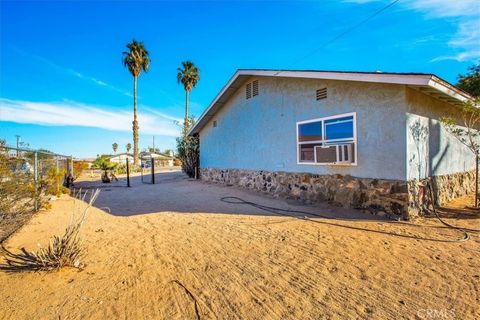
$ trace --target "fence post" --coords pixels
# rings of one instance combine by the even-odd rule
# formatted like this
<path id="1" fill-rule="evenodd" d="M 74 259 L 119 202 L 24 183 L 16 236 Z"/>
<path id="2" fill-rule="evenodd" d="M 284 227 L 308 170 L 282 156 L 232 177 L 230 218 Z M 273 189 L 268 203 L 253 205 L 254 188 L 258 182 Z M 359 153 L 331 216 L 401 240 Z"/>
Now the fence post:
<path id="1" fill-rule="evenodd" d="M 74 175 L 74 170 L 73 159 L 73 155 L 70 156 L 71 170 L 70 172 L 73 178 Z M 68 158 L 67 161 L 68 163 Z"/>
<path id="2" fill-rule="evenodd" d="M 127 187 L 130 187 L 130 183 L 129 170 L 129 160 L 127 156 L 126 161 L 126 165 L 127 181 Z"/>
<path id="3" fill-rule="evenodd" d="M 478 201 L 478 182 L 479 176 L 478 178 L 479 172 L 479 157 L 477 153 L 475 158 L 476 162 L 475 181 L 475 206 L 477 209 L 479 204 Z"/>
<path id="4" fill-rule="evenodd" d="M 155 184 L 155 168 L 154 159 L 155 158 L 151 157 L 151 168 L 152 180 L 152 184 Z"/>
<path id="5" fill-rule="evenodd" d="M 56 181 L 57 189 L 56 187 L 57 191 L 57 195 L 59 192 L 59 181 L 57 175 L 58 177 L 59 171 L 59 163 L 58 156 L 54 157 L 56 158 L 56 178 L 55 176 Z"/>
<path id="6" fill-rule="evenodd" d="M 38 187 L 38 154 L 36 150 L 34 153 L 34 181 L 35 195 L 34 206 L 34 210 L 37 211 L 39 210 L 39 196 L 40 198 Z"/>

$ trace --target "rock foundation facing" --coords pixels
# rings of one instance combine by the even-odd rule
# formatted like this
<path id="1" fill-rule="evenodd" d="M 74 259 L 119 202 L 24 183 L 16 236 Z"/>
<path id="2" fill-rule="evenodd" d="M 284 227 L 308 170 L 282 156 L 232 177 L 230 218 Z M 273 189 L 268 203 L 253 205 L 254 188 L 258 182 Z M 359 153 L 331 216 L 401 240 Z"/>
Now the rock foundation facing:
<path id="1" fill-rule="evenodd" d="M 427 179 L 417 180 L 412 180 L 408 182 L 409 203 L 409 215 L 412 217 L 416 216 L 428 211 L 432 203 L 438 206 L 444 205 L 448 202 L 458 197 L 464 196 L 475 191 L 475 171 L 467 171 L 469 172 L 464 172 L 438 176 L 434 176 Z"/>
<path id="2" fill-rule="evenodd" d="M 269 193 L 275 196 L 298 199 L 307 203 L 328 202 L 334 205 L 367 210 L 374 214 L 381 215 L 389 215 L 395 218 L 408 218 L 408 190 L 406 182 L 374 179 L 355 178 L 348 175 L 319 175 L 304 173 L 273 172 L 232 169 L 218 169 L 206 168 L 201 170 L 201 180 L 238 186 Z"/>
<path id="3" fill-rule="evenodd" d="M 212 182 L 238 186 L 268 193 L 278 197 L 293 198 L 308 203 L 328 202 L 334 205 L 366 210 L 374 214 L 395 218 L 410 219 L 422 214 L 423 210 L 430 200 L 426 181 L 404 181 L 358 178 L 347 175 L 318 175 L 306 173 L 275 172 L 233 169 L 221 169 L 205 168 L 200 170 L 202 180 Z M 434 195 L 439 206 L 456 197 L 464 195 L 473 190 L 474 180 L 474 172 L 465 172 L 456 174 L 433 177 L 432 181 Z"/>

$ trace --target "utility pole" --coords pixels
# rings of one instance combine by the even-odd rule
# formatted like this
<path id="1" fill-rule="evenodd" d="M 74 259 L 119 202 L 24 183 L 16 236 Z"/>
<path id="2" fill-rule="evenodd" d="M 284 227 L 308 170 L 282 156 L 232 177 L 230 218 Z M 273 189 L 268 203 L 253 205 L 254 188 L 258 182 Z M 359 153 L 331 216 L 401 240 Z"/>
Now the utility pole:
<path id="1" fill-rule="evenodd" d="M 15 135 L 16 139 L 16 149 L 17 147 L 16 154 L 17 159 L 19 156 L 19 149 L 18 151 L 20 140 L 20 135 Z"/>
<path id="2" fill-rule="evenodd" d="M 153 151 L 155 154 L 155 136 L 153 136 Z"/>

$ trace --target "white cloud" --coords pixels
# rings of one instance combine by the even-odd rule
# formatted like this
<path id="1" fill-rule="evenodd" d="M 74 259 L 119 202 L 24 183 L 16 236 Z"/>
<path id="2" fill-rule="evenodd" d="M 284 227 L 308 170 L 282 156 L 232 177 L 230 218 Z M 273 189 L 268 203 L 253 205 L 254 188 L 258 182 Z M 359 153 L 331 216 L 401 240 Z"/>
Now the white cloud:
<path id="1" fill-rule="evenodd" d="M 41 56 L 27 52 L 12 45 L 12 47 L 15 51 L 27 57 L 35 59 L 42 62 L 47 65 L 61 72 L 69 74 L 74 76 L 78 78 L 92 83 L 100 86 L 105 87 L 124 95 L 130 97 L 134 96 L 129 92 L 118 88 L 105 82 L 90 76 L 84 74 L 72 69 L 61 66 Z"/>
<path id="2" fill-rule="evenodd" d="M 451 55 L 442 56 L 432 59 L 431 62 L 446 60 L 469 61 L 474 61 L 480 58 L 480 4 L 479 0 L 401 0 L 395 5 L 405 7 L 408 9 L 417 11 L 429 18 L 452 18 L 452 21 L 457 24 L 457 29 L 454 36 L 448 41 L 448 45 L 453 51 Z M 343 2 L 348 2 L 362 4 L 374 2 L 388 3 L 392 1 L 368 0 L 346 0 Z"/>
<path id="3" fill-rule="evenodd" d="M 0 121 L 10 121 L 20 123 L 27 123 L 43 125 L 60 126 L 77 126 L 92 127 L 117 131 L 131 131 L 133 116 L 133 112 L 123 111 L 115 111 L 110 107 L 90 105 L 71 101 L 57 102 L 35 102 L 0 98 Z M 180 135 L 180 128 L 174 123 L 181 120 L 161 113 L 153 110 L 152 108 L 139 106 L 139 125 L 141 134 L 161 135 L 175 137 Z"/>
<path id="4" fill-rule="evenodd" d="M 479 4 L 478 0 L 405 0 L 398 3 L 404 2 L 407 7 L 414 9 L 433 17 L 449 17 L 470 16 L 474 16 L 478 15 L 479 11 Z"/>
<path id="5" fill-rule="evenodd" d="M 104 87 L 106 87 L 112 90 L 122 94 L 126 96 L 133 97 L 133 95 L 132 94 L 128 92 L 118 88 L 103 81 L 97 79 L 93 77 L 85 75 L 79 72 L 72 69 L 64 68 L 57 65 L 56 66 L 55 64 L 56 68 L 60 69 L 77 77 L 84 80 L 89 81 L 97 85 Z M 50 62 L 50 64 L 54 65 L 54 64 Z"/>

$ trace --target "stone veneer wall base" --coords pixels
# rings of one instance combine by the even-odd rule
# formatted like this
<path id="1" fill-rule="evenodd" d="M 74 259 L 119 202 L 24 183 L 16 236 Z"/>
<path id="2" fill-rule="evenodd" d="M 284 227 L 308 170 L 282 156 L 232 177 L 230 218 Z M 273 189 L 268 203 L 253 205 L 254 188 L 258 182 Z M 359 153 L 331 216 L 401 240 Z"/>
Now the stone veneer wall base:
<path id="1" fill-rule="evenodd" d="M 334 205 L 367 210 L 374 214 L 381 215 L 387 215 L 397 218 L 408 219 L 408 190 L 406 181 L 398 181 L 374 179 L 357 178 L 347 175 L 319 175 L 304 173 L 275 172 L 232 169 L 224 169 L 202 168 L 201 173 L 201 179 L 207 181 L 238 186 L 272 194 L 276 196 L 298 199 L 306 203 L 328 202 Z"/>
<path id="2" fill-rule="evenodd" d="M 421 214 L 431 211 L 432 203 L 438 206 L 444 205 L 453 199 L 475 192 L 475 171 L 468 171 L 446 175 L 434 176 L 429 178 L 418 180 L 412 180 L 408 182 L 409 206 L 410 216 L 423 215 Z M 432 199 L 430 190 L 432 191 L 434 199 Z"/>
<path id="3" fill-rule="evenodd" d="M 307 173 L 274 172 L 234 169 L 225 169 L 203 168 L 199 171 L 202 180 L 218 183 L 233 185 L 268 193 L 278 197 L 293 198 L 308 203 L 328 202 L 334 205 L 366 210 L 376 215 L 389 216 L 394 218 L 411 219 L 428 212 L 428 209 L 432 202 L 430 195 L 428 184 L 432 185 L 435 205 L 442 205 L 454 198 L 465 195 L 474 191 L 475 176 L 473 171 L 433 177 L 421 180 L 404 181 L 358 178 L 347 175 L 319 175 Z"/>

